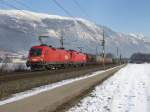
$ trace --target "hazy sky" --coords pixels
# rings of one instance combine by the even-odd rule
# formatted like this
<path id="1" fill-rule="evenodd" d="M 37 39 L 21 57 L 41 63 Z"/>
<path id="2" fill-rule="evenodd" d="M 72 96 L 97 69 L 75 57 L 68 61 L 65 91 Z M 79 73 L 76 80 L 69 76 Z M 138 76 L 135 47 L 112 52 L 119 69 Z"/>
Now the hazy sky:
<path id="1" fill-rule="evenodd" d="M 150 0 L 76 0 L 79 4 L 81 6 L 82 10 L 78 7 L 78 6 L 74 1 L 74 0 L 57 0 L 69 13 L 75 17 L 80 17 L 85 18 L 94 22 L 101 25 L 105 25 L 109 27 L 118 32 L 133 33 L 142 33 L 150 37 Z M 12 5 L 17 7 L 17 8 L 35 11 L 38 12 L 42 12 L 50 14 L 54 14 L 59 15 L 68 16 L 66 13 L 55 4 L 53 0 L 3 0 Z M 2 1 L 2 0 L 0 2 L 0 8 L 2 9 L 6 8 L 6 7 Z M 15 2 L 18 1 L 28 6 L 28 8 L 26 8 Z"/>

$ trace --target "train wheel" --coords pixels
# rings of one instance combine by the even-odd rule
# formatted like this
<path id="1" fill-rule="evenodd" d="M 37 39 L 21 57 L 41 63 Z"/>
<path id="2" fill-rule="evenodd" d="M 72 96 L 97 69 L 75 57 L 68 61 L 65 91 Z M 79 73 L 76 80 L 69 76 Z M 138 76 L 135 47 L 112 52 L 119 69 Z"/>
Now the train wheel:
<path id="1" fill-rule="evenodd" d="M 44 67 L 48 70 L 52 70 L 52 66 L 51 65 L 47 65 Z"/>
<path id="2" fill-rule="evenodd" d="M 69 64 L 64 64 L 64 68 L 69 68 Z"/>
<path id="3" fill-rule="evenodd" d="M 35 71 L 36 70 L 34 66 L 33 68 L 31 65 L 30 69 L 31 71 Z"/>

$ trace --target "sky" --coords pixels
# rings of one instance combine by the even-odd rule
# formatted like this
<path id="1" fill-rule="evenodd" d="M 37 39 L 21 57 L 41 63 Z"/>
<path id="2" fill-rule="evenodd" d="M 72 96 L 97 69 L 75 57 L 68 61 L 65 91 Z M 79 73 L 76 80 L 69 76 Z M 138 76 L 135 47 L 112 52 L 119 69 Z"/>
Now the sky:
<path id="1" fill-rule="evenodd" d="M 108 27 L 117 32 L 130 33 L 142 33 L 146 36 L 150 37 L 150 12 L 149 14 L 150 8 L 150 0 L 57 0 L 57 2 L 63 6 L 73 17 L 78 17 L 86 19 L 100 25 L 104 25 Z M 0 9 L 13 9 L 12 7 L 8 6 L 6 6 L 5 2 L 14 6 L 20 9 L 29 10 L 36 12 L 46 13 L 55 15 L 68 16 L 62 9 L 55 4 L 54 0 L 0 0 Z M 19 4 L 22 3 L 23 5 Z"/>

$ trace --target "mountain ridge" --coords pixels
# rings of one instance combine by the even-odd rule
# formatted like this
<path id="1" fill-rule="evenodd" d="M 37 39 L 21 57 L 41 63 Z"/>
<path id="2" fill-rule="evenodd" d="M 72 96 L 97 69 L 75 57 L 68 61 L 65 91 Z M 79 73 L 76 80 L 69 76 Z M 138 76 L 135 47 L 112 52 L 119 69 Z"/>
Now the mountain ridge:
<path id="1" fill-rule="evenodd" d="M 105 26 L 97 25 L 94 23 L 87 20 L 81 18 L 77 18 L 65 17 L 60 16 L 37 13 L 29 11 L 7 10 L 0 10 L 0 47 L 2 50 L 6 50 L 12 52 L 22 52 L 26 54 L 27 54 L 27 52 L 31 46 L 39 44 L 38 40 L 38 36 L 42 35 L 46 35 L 50 37 L 49 38 L 44 40 L 44 42 L 50 44 L 55 47 L 60 47 L 60 36 L 62 36 L 63 34 L 64 40 L 64 44 L 66 49 L 70 49 L 79 50 L 79 46 L 83 48 L 83 52 L 95 54 L 96 53 L 96 49 L 98 49 L 99 53 L 102 52 L 102 47 L 100 47 L 100 45 L 102 38 L 103 30 L 104 28 L 104 32 L 106 41 L 106 52 L 116 54 L 116 49 L 119 48 L 119 54 L 121 54 L 125 57 L 130 57 L 133 53 L 137 52 L 148 53 L 150 52 L 150 39 L 145 37 L 141 35 L 132 34 L 119 33 L 114 31 L 111 29 Z"/>

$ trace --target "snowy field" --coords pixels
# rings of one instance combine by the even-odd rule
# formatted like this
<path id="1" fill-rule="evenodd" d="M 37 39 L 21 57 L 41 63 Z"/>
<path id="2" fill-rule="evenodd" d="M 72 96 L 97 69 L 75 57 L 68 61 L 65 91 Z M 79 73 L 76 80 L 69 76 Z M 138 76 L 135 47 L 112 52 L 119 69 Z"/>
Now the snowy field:
<path id="1" fill-rule="evenodd" d="M 150 112 L 150 64 L 129 64 L 124 68 L 122 69 L 113 76 L 107 80 L 101 85 L 97 86 L 88 97 L 86 97 L 83 99 L 76 105 L 68 110 L 68 112 Z"/>
<path id="2" fill-rule="evenodd" d="M 18 70 L 22 71 L 29 70 L 29 67 L 28 69 L 25 63 L 0 63 L 0 72 L 7 72 L 20 71 Z"/>

